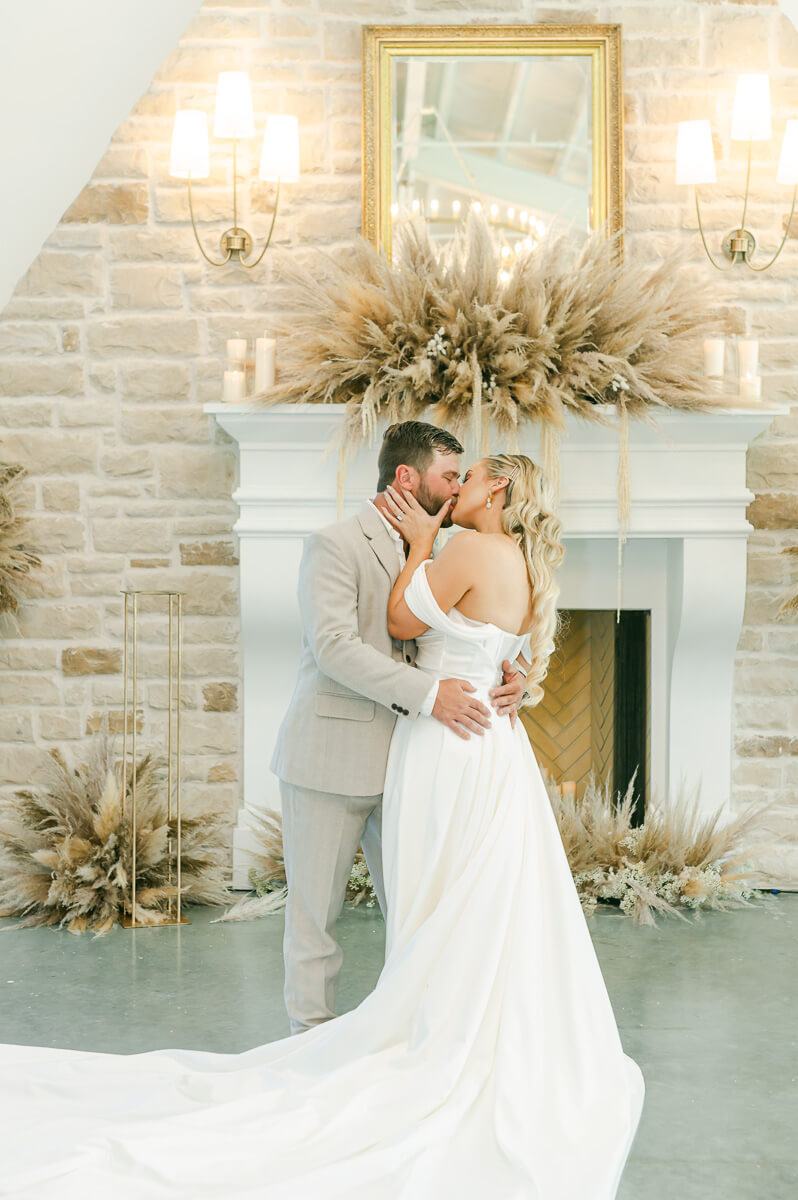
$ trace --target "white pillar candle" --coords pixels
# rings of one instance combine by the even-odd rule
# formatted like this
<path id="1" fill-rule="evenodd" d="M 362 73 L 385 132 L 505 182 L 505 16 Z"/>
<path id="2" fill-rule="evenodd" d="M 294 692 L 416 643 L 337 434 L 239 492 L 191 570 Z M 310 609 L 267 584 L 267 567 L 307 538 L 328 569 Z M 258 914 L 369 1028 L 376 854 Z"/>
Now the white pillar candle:
<path id="1" fill-rule="evenodd" d="M 741 397 L 752 399 L 757 399 L 761 398 L 761 376 L 757 374 L 752 373 L 744 375 L 741 375 L 739 381 L 739 393 Z"/>
<path id="2" fill-rule="evenodd" d="M 226 403 L 239 403 L 244 401 L 246 397 L 246 378 L 244 370 L 233 369 L 235 370 L 225 370 L 223 377 L 223 401 Z"/>
<path id="3" fill-rule="evenodd" d="M 758 368 L 758 353 L 759 345 L 756 339 L 741 338 L 737 340 L 738 358 L 738 373 L 740 378 L 755 376 Z"/>
<path id="4" fill-rule="evenodd" d="M 247 351 L 247 342 L 245 338 L 231 338 L 226 341 L 226 348 L 228 363 L 236 368 L 241 365 L 245 364 Z"/>
<path id="5" fill-rule="evenodd" d="M 263 337 L 256 339 L 255 372 L 255 391 L 260 392 L 273 386 L 275 379 L 275 361 L 276 343 L 275 338 Z"/>
<path id="6" fill-rule="evenodd" d="M 710 337 L 704 339 L 703 345 L 704 353 L 704 367 L 706 376 L 712 378 L 721 378 L 724 374 L 724 357 L 725 345 L 723 337 Z"/>

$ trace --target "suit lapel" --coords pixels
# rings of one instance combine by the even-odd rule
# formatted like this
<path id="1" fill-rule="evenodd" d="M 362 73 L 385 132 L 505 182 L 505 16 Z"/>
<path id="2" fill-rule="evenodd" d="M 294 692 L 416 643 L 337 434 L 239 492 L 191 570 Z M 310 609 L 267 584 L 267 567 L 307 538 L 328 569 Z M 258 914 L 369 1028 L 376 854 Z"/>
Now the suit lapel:
<path id="1" fill-rule="evenodd" d="M 357 515 L 359 523 L 377 558 L 388 574 L 392 584 L 397 580 L 400 571 L 396 550 L 393 542 L 378 513 L 370 502 L 366 502 Z"/>

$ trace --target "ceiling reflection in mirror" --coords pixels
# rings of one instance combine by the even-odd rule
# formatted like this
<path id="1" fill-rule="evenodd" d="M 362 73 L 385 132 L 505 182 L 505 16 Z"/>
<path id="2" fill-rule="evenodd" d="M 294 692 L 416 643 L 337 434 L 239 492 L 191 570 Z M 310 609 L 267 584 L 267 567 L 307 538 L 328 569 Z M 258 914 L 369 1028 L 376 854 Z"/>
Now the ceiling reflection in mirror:
<path id="1" fill-rule="evenodd" d="M 417 213 L 424 215 L 435 238 L 448 239 L 471 206 L 483 209 L 505 238 L 536 243 L 552 225 L 583 238 L 594 226 L 594 167 L 593 58 L 587 54 L 497 56 L 399 55 L 391 56 L 391 220 Z"/>

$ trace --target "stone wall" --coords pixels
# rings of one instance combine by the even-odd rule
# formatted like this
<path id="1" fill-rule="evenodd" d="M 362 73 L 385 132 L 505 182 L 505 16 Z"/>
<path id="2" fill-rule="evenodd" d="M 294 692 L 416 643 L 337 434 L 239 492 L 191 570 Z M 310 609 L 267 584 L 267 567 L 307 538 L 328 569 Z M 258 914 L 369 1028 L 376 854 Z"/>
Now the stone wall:
<path id="1" fill-rule="evenodd" d="M 242 66 L 250 71 L 259 122 L 267 110 L 295 112 L 301 124 L 303 180 L 287 189 L 275 236 L 298 256 L 354 237 L 360 226 L 360 23 L 621 22 L 623 31 L 628 242 L 632 251 L 660 258 L 683 246 L 701 258 L 689 193 L 673 184 L 676 121 L 706 115 L 713 117 L 720 181 L 706 210 L 709 227 L 724 232 L 738 222 L 744 174 L 743 148 L 728 141 L 731 95 L 740 69 L 769 69 L 772 78 L 776 139 L 756 149 L 750 223 L 765 247 L 775 246 L 789 205 L 773 180 L 783 120 L 798 115 L 798 34 L 773 3 L 627 1 L 613 4 L 533 4 L 510 9 L 495 0 L 429 0 L 409 5 L 402 0 L 294 0 L 209 0 L 187 30 L 26 273 L 0 320 L 0 458 L 26 465 L 34 547 L 44 559 L 34 596 L 0 639 L 0 786 L 8 790 L 27 782 L 46 748 L 73 749 L 106 719 L 118 728 L 121 698 L 122 587 L 185 590 L 185 745 L 190 790 L 211 795 L 234 816 L 241 777 L 239 691 L 240 659 L 234 507 L 235 448 L 200 408 L 219 395 L 225 338 L 260 334 L 280 305 L 281 283 L 268 259 L 251 275 L 234 266 L 215 271 L 200 260 L 188 221 L 184 186 L 168 177 L 169 140 L 175 107 L 211 107 L 218 71 Z M 778 853 L 798 879 L 798 628 L 776 616 L 791 574 L 781 548 L 798 540 L 798 410 L 777 419 L 750 451 L 751 522 L 747 607 L 736 669 L 735 804 L 767 794 L 777 801 L 773 826 L 785 840 Z M 718 290 L 738 329 L 761 337 L 767 399 L 792 399 L 798 379 L 798 243 L 792 238 L 777 268 L 761 277 L 742 270 L 717 277 Z M 211 181 L 196 190 L 200 222 L 222 221 L 229 212 L 230 162 L 216 154 Z M 165 650 L 165 621 L 142 604 L 143 663 L 154 672 Z M 245 183 L 241 221 L 257 233 L 265 228 L 269 190 L 254 181 Z M 165 685 L 154 679 L 144 685 L 155 712 L 165 709 Z M 246 177 L 256 173 L 255 142 L 239 163 Z"/>

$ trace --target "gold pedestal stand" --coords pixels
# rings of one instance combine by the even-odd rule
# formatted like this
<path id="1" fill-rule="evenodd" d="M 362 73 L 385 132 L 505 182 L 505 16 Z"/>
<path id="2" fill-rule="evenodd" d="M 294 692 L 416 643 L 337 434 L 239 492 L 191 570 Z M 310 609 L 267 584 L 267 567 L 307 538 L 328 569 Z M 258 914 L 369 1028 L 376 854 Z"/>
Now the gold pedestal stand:
<path id="1" fill-rule="evenodd" d="M 181 743 L 182 623 L 182 592 L 122 591 L 124 598 L 124 653 L 123 666 L 124 688 L 122 785 L 123 818 L 125 814 L 129 733 L 132 724 L 131 753 L 131 834 L 132 844 L 131 899 L 130 910 L 125 903 L 119 923 L 126 928 L 153 928 L 191 923 L 181 911 L 182 889 L 181 869 L 182 835 L 180 790 L 182 770 Z M 168 914 L 157 925 L 138 921 L 136 916 L 137 874 L 136 849 L 137 825 L 136 784 L 137 770 L 137 730 L 138 640 L 137 636 L 138 600 L 139 596 L 166 596 L 168 601 L 167 813 L 167 820 L 171 826 L 173 811 L 176 819 L 175 836 L 170 831 L 167 843 L 169 870 L 169 883 L 176 882 L 176 895 L 170 899 Z M 132 723 L 128 718 L 132 706 Z M 129 699 L 129 677 L 132 695 Z"/>

